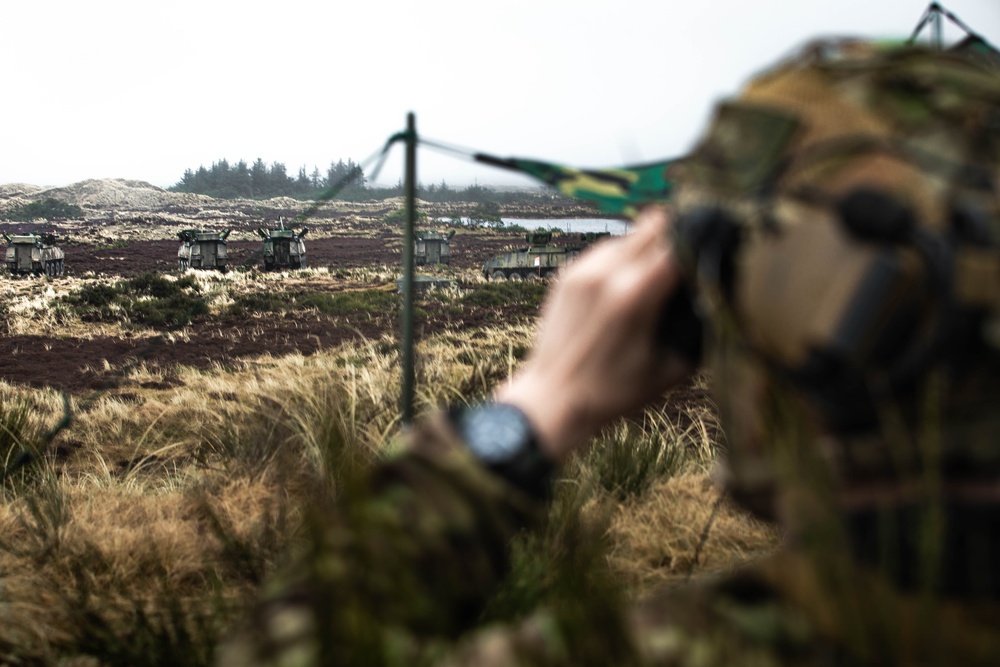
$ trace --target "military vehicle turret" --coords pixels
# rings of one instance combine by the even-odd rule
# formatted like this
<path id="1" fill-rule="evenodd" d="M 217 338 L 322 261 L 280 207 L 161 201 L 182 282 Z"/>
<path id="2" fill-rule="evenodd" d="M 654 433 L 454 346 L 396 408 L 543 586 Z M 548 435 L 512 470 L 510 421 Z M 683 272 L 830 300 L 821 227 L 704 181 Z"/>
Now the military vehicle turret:
<path id="1" fill-rule="evenodd" d="M 56 246 L 56 235 L 52 233 L 32 234 L 25 234 L 1 235 L 7 243 L 5 259 L 6 268 L 13 274 L 28 274 L 54 276 L 63 275 L 65 252 Z"/>
<path id="2" fill-rule="evenodd" d="M 263 269 L 268 270 L 297 269 L 306 268 L 306 249 L 303 239 L 309 229 L 305 226 L 297 233 L 292 229 L 285 228 L 283 221 L 279 221 L 279 227 L 270 229 L 258 228 L 257 232 L 263 240 Z"/>
<path id="3" fill-rule="evenodd" d="M 586 246 L 602 237 L 611 235 L 607 232 L 580 234 L 571 245 L 562 246 L 550 244 L 552 236 L 550 231 L 539 230 L 526 234 L 528 247 L 497 255 L 486 262 L 483 268 L 483 273 L 486 278 L 496 280 L 542 279 L 548 277 L 573 260 Z"/>
<path id="4" fill-rule="evenodd" d="M 415 247 L 414 260 L 416 265 L 435 264 L 450 264 L 450 240 L 456 234 L 454 229 L 446 234 L 438 231 L 419 231 L 415 233 Z"/>
<path id="5" fill-rule="evenodd" d="M 189 268 L 226 270 L 227 262 L 227 249 L 226 240 L 232 229 L 228 229 L 223 232 L 205 232 L 193 229 L 188 229 L 177 233 L 181 243 L 178 253 L 178 268 L 183 271 Z"/>

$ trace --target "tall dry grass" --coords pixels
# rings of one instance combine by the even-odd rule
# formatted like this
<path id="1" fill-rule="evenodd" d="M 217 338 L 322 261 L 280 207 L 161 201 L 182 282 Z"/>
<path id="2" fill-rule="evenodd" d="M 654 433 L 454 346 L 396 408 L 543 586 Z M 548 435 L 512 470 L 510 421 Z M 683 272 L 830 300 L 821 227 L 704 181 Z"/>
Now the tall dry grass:
<path id="1" fill-rule="evenodd" d="M 312 355 L 262 356 L 238 363 L 206 369 L 129 366 L 114 390 L 64 401 L 58 393 L 0 384 L 0 448 L 5 472 L 0 511 L 0 658 L 3 662 L 102 664 L 209 664 L 217 641 L 247 612 L 258 586 L 306 537 L 299 528 L 303 515 L 318 502 L 336 503 L 337 490 L 354 474 L 400 447 L 398 412 L 399 361 L 395 341 L 388 337 L 351 343 Z M 728 566 L 773 546 L 776 537 L 726 505 L 713 520 L 708 538 L 698 545 L 716 494 L 706 476 L 719 448 L 713 407 L 702 400 L 656 408 L 607 428 L 590 451 L 574 460 L 559 483 L 550 518 L 541 531 L 520 537 L 513 546 L 514 572 L 486 610 L 486 619 L 514 619 L 541 603 L 561 604 L 579 594 L 582 579 L 595 591 L 626 587 L 634 594 L 687 573 Z M 531 324 L 444 331 L 419 343 L 417 411 L 424 414 L 443 404 L 480 399 L 514 370 L 531 344 Z M 224 302 L 253 284 L 213 274 L 198 278 L 201 292 Z M 50 441 L 46 436 L 69 415 L 73 420 Z M 319 271 L 303 279 L 332 280 Z"/>

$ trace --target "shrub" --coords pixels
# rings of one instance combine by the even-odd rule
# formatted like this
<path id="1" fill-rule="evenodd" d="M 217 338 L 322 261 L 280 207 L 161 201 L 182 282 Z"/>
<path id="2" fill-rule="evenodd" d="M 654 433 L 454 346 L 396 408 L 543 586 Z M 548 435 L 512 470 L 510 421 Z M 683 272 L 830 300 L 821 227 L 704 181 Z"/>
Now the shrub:
<path id="1" fill-rule="evenodd" d="M 504 226 L 501 216 L 501 210 L 499 204 L 493 201 L 486 201 L 478 204 L 471 211 L 469 217 L 471 226 L 500 228 Z"/>
<path id="2" fill-rule="evenodd" d="M 157 274 L 150 273 L 135 278 L 108 284 L 87 285 L 78 291 L 63 298 L 64 302 L 70 305 L 83 320 L 92 322 L 125 321 L 155 327 L 184 326 L 196 318 L 209 312 L 208 305 L 198 291 L 198 285 L 192 276 L 185 276 L 173 282 Z"/>
<path id="3" fill-rule="evenodd" d="M 51 197 L 38 201 L 33 201 L 15 208 L 6 213 L 6 219 L 13 221 L 29 221 L 41 218 L 48 220 L 63 220 L 83 217 L 83 210 L 78 206 Z"/>
<path id="4" fill-rule="evenodd" d="M 158 298 L 168 298 L 183 294 L 185 289 L 191 289 L 197 291 L 197 284 L 192 276 L 185 276 L 175 281 L 165 279 L 161 274 L 148 273 L 136 278 L 126 281 L 125 285 L 136 293 Z"/>
<path id="5" fill-rule="evenodd" d="M 398 209 L 385 216 L 384 221 L 392 225 L 404 225 L 406 221 L 407 213 L 405 209 Z M 422 211 L 416 211 L 415 220 L 415 225 L 421 225 L 426 223 L 428 219 L 427 213 Z"/>
<path id="6" fill-rule="evenodd" d="M 398 298 L 395 293 L 377 289 L 368 289 L 333 294 L 313 293 L 306 293 L 300 300 L 301 306 L 315 308 L 326 315 L 344 315 L 362 312 L 380 313 L 390 311 L 398 305 Z"/>
<path id="7" fill-rule="evenodd" d="M 199 316 L 207 314 L 209 309 L 204 299 L 192 297 L 185 294 L 178 294 L 169 297 L 138 301 L 132 301 L 129 305 L 127 311 L 133 321 L 156 327 L 167 326 L 183 326 Z"/>
<path id="8" fill-rule="evenodd" d="M 236 296 L 233 303 L 228 307 L 224 314 L 229 319 L 243 319 L 251 313 L 263 313 L 284 312 L 289 296 L 285 294 L 278 294 L 270 292 L 255 292 Z"/>
<path id="9" fill-rule="evenodd" d="M 90 285 L 86 285 L 71 297 L 67 297 L 67 300 L 77 305 L 89 308 L 98 309 L 104 308 L 114 302 L 119 293 L 117 289 L 111 285 L 105 284 L 94 284 Z"/>
<path id="10" fill-rule="evenodd" d="M 462 303 L 486 307 L 503 307 L 515 302 L 534 307 L 540 307 L 547 288 L 546 284 L 530 281 L 523 282 L 492 282 L 477 284 L 472 291 L 462 296 Z"/>

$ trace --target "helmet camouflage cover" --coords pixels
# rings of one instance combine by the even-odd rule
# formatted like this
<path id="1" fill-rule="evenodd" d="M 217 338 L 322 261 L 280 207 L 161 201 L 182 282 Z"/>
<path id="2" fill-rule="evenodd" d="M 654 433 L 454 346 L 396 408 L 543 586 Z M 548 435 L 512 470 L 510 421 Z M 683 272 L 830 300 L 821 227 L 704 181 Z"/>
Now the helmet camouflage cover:
<path id="1" fill-rule="evenodd" d="M 817 41 L 771 70 L 753 79 L 735 99 L 721 103 L 707 132 L 688 160 L 677 166 L 678 245 L 713 331 L 711 367 L 729 444 L 730 483 L 736 495 L 764 514 L 774 513 L 772 490 L 785 461 L 791 475 L 801 475 L 802 456 L 816 458 L 843 502 L 866 502 L 923 488 L 929 468 L 943 472 L 943 492 L 994 498 L 1000 471 L 1000 363 L 1000 200 L 1000 74 L 959 54 L 849 40 Z"/>

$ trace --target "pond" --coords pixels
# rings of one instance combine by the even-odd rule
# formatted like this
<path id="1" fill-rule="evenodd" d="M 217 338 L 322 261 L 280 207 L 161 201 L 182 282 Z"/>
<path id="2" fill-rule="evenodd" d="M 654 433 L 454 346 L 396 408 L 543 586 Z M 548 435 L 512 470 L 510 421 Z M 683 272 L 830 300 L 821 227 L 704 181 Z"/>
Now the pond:
<path id="1" fill-rule="evenodd" d="M 567 233 L 598 232 L 609 232 L 613 235 L 621 235 L 627 232 L 629 224 L 620 219 L 602 218 L 579 218 L 545 219 L 512 218 L 502 217 L 501 219 L 505 225 L 519 225 L 529 230 L 533 230 L 539 227 L 550 230 L 561 230 Z M 437 218 L 438 223 L 450 223 L 453 218 Z M 462 218 L 463 223 L 467 223 L 469 218 Z"/>
<path id="2" fill-rule="evenodd" d="M 547 229 L 557 229 L 569 233 L 594 232 L 609 232 L 614 235 L 621 235 L 626 233 L 629 225 L 624 221 L 617 219 L 593 218 L 551 219 L 535 219 L 501 218 L 505 224 L 516 224 L 531 230 L 541 227 Z"/>

